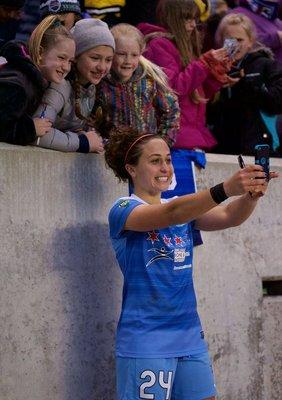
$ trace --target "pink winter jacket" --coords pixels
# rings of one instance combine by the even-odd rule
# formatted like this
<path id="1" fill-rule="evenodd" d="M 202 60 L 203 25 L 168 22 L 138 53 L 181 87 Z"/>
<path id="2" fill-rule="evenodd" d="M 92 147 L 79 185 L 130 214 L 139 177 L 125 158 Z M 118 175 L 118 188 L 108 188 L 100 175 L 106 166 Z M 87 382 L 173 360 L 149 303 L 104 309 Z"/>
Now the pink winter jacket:
<path id="1" fill-rule="evenodd" d="M 206 123 L 206 107 L 205 103 L 196 104 L 191 100 L 191 95 L 196 88 L 202 97 L 209 99 L 219 90 L 222 84 L 211 75 L 208 68 L 199 60 L 193 60 L 188 66 L 183 67 L 179 52 L 173 42 L 167 38 L 163 37 L 157 37 L 151 39 L 147 44 L 146 50 L 144 56 L 151 61 L 163 68 L 169 79 L 170 86 L 174 89 L 178 96 L 181 115 L 180 122 L 180 129 L 173 148 L 190 149 L 199 148 L 204 150 L 208 150 L 215 146 L 217 142 L 205 125 Z M 145 23 L 141 23 L 137 27 L 146 35 L 157 32 L 167 32 L 161 27 Z"/>

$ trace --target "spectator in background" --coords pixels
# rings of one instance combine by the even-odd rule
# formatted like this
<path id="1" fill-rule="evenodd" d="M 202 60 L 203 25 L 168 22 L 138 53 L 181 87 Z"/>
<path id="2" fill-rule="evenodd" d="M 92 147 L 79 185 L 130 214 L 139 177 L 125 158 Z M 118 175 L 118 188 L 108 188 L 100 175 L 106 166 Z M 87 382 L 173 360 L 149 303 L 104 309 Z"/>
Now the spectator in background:
<path id="1" fill-rule="evenodd" d="M 10 40 L 14 40 L 20 23 L 21 16 L 21 12 L 25 2 L 25 0 L 0 0 L 0 46 L 1 46 Z"/>
<path id="2" fill-rule="evenodd" d="M 211 5 L 210 0 L 194 0 L 199 9 L 199 22 L 201 23 L 205 23 L 209 17 L 211 12 Z"/>
<path id="3" fill-rule="evenodd" d="M 31 33 L 35 27 L 40 21 L 41 17 L 40 19 L 39 4 L 40 4 L 39 0 L 26 0 L 17 34 L 16 39 L 24 42 L 27 43 Z"/>
<path id="4" fill-rule="evenodd" d="M 101 19 L 106 22 L 110 26 L 112 26 L 120 22 L 121 22 L 121 17 L 123 8 L 125 5 L 126 1 L 124 0 L 81 0 L 81 4 L 83 13 L 93 18 L 97 18 Z"/>
<path id="5" fill-rule="evenodd" d="M 122 18 L 124 22 L 134 25 L 138 25 L 139 23 L 144 22 L 155 24 L 156 22 L 156 9 L 158 0 L 127 0 L 122 14 Z"/>
<path id="6" fill-rule="evenodd" d="M 280 19 L 281 15 L 281 0 L 240 0 L 239 2 L 240 6 L 233 9 L 232 12 L 246 15 L 253 23 L 256 29 L 257 36 L 258 40 L 273 51 L 275 57 L 280 65 L 282 65 L 282 20 Z"/>
<path id="7" fill-rule="evenodd" d="M 162 67 L 168 77 L 170 85 L 178 96 L 181 117 L 180 122 L 180 129 L 174 146 L 172 150 L 172 157 L 176 179 L 169 191 L 163 193 L 164 197 L 170 198 L 176 195 L 181 195 L 196 192 L 196 186 L 194 168 L 194 163 L 201 168 L 205 167 L 206 160 L 203 150 L 209 150 L 215 146 L 216 140 L 206 126 L 206 105 L 207 99 L 213 96 L 228 79 L 226 74 L 228 66 L 226 49 L 213 51 L 201 56 L 201 45 L 200 34 L 197 29 L 197 23 L 200 17 L 200 11 L 198 5 L 192 0 L 161 0 L 158 5 L 157 16 L 160 22 L 159 26 L 143 23 L 138 25 L 140 29 L 147 37 L 147 45 L 144 55 L 151 61 Z"/>
<path id="8" fill-rule="evenodd" d="M 41 0 L 40 5 L 40 11 L 42 19 L 49 15 L 57 15 L 60 20 L 65 27 L 70 30 L 74 26 L 75 22 L 81 18 L 81 12 L 80 5 L 78 0 Z"/>
<path id="9" fill-rule="evenodd" d="M 276 115 L 282 111 L 282 66 L 277 65 L 270 50 L 256 41 L 256 30 L 250 19 L 245 14 L 231 14 L 225 16 L 218 27 L 217 38 L 220 47 L 227 38 L 237 39 L 238 43 L 238 51 L 235 53 L 232 74 L 239 74 L 242 78 L 233 85 L 221 89 L 220 93 L 208 107 L 208 121 L 212 130 L 218 141 L 218 145 L 214 150 L 219 153 L 232 154 L 244 154 L 253 155 L 255 144 L 266 143 L 270 145 L 272 157 L 282 155 L 279 137 L 276 128 Z"/>
<path id="10" fill-rule="evenodd" d="M 212 3 L 212 12 L 210 16 L 208 18 L 206 22 L 204 31 L 203 40 L 203 51 L 207 51 L 213 48 L 216 48 L 215 37 L 216 31 L 221 20 L 227 13 L 229 9 L 227 2 L 224 0 L 218 0 Z"/>

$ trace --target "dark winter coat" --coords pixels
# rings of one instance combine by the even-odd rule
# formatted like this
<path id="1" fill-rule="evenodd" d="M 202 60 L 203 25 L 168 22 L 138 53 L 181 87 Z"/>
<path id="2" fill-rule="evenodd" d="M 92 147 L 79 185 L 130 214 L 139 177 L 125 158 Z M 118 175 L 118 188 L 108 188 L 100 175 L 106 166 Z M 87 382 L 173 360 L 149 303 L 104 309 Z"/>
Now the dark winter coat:
<path id="1" fill-rule="evenodd" d="M 20 21 L 15 19 L 14 19 L 11 18 L 4 22 L 1 22 L 0 25 L 0 47 L 1 47 L 6 43 L 11 40 L 15 39 L 16 34 L 19 27 Z"/>
<path id="2" fill-rule="evenodd" d="M 282 69 L 274 62 L 270 52 L 268 49 L 263 48 L 255 52 L 247 54 L 240 64 L 239 69 L 244 69 L 245 75 L 252 74 L 256 74 L 256 76 L 246 76 L 232 87 L 221 89 L 218 97 L 208 107 L 208 124 L 214 135 L 218 141 L 218 145 L 213 151 L 226 154 L 241 154 L 254 155 L 254 145 L 262 143 L 268 143 L 272 148 L 273 139 L 261 116 L 260 111 L 271 116 L 282 113 Z M 277 155 L 272 151 L 272 155 Z"/>
<path id="3" fill-rule="evenodd" d="M 26 145 L 33 142 L 36 138 L 36 132 L 32 117 L 33 114 L 39 105 L 43 95 L 46 84 L 39 71 L 28 57 L 23 43 L 11 41 L 2 47 L 0 52 L 0 56 L 5 57 L 8 62 L 0 67 L 0 141 L 13 144 Z"/>

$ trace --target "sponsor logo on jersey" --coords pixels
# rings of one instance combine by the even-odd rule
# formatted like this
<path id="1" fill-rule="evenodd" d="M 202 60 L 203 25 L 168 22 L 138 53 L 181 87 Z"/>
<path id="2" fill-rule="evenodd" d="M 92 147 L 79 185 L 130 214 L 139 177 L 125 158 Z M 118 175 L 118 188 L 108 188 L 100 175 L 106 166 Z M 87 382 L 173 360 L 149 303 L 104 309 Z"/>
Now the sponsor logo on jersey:
<path id="1" fill-rule="evenodd" d="M 120 202 L 119 206 L 120 208 L 124 208 L 128 206 L 130 201 L 128 199 L 126 200 L 122 200 L 124 201 Z"/>

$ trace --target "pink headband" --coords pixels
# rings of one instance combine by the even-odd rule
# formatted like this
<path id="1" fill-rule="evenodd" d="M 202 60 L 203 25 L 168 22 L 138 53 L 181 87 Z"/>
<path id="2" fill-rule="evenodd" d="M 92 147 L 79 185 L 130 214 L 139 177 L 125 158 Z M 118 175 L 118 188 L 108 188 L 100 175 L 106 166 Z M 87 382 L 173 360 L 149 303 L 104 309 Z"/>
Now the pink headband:
<path id="1" fill-rule="evenodd" d="M 145 134 L 140 136 L 130 145 L 130 146 L 127 151 L 124 159 L 124 164 L 126 164 L 129 153 L 134 146 L 141 140 L 146 137 L 152 136 L 156 136 L 152 134 Z"/>

